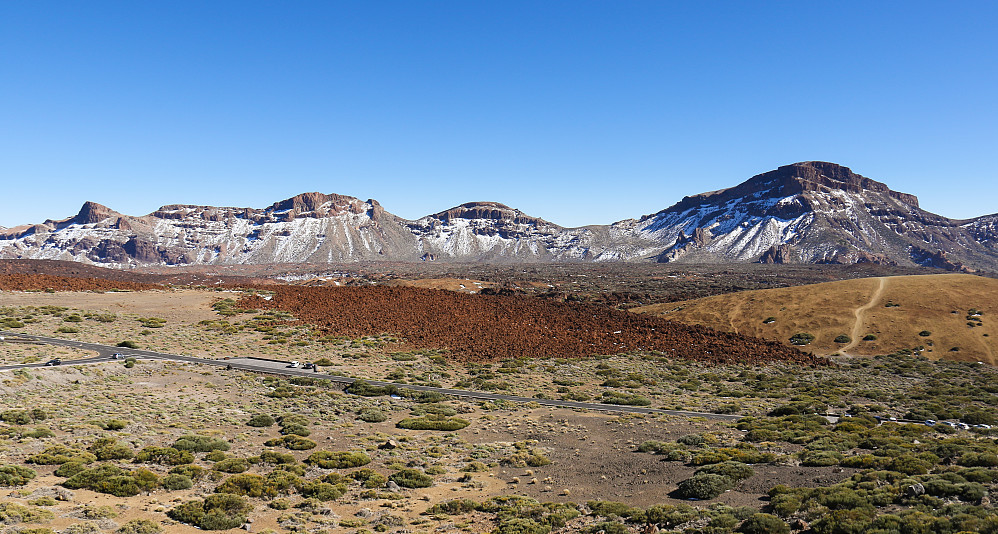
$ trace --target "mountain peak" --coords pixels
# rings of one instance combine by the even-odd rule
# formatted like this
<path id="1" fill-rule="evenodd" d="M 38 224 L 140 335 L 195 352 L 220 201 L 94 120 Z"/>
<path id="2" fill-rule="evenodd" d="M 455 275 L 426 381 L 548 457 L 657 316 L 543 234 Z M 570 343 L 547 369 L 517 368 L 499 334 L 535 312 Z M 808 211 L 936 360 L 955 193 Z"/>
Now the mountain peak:
<path id="1" fill-rule="evenodd" d="M 450 209 L 429 216 L 449 223 L 453 219 L 484 219 L 516 223 L 535 224 L 553 224 L 539 218 L 530 216 L 518 210 L 501 203 L 481 201 L 465 203 Z"/>
<path id="2" fill-rule="evenodd" d="M 317 192 L 306 192 L 273 204 L 270 209 L 274 211 L 294 210 L 295 212 L 302 213 L 315 211 L 324 204 L 331 202 L 335 204 L 351 204 L 355 202 L 359 202 L 359 199 L 350 196 L 334 194 L 325 194 Z"/>
<path id="3" fill-rule="evenodd" d="M 891 190 L 887 185 L 855 173 L 848 167 L 829 162 L 817 161 L 805 161 L 779 167 L 775 170 L 757 175 L 744 184 L 763 185 L 778 184 L 784 193 L 793 194 L 808 191 L 820 191 L 824 189 L 838 190 L 854 193 L 870 191 L 881 193 L 918 208 L 918 201 L 916 196 Z"/>
<path id="4" fill-rule="evenodd" d="M 118 215 L 117 212 L 103 205 L 91 201 L 87 201 L 83 205 L 80 211 L 72 220 L 74 223 L 83 224 L 91 224 L 99 222 L 110 217 Z"/>

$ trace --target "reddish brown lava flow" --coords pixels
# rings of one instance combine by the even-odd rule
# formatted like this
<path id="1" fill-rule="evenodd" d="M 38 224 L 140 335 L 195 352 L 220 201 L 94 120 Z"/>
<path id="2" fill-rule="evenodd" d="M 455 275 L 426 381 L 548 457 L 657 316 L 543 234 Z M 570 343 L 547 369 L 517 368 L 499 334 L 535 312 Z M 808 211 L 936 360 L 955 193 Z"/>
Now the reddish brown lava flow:
<path id="1" fill-rule="evenodd" d="M 242 307 L 281 309 L 292 313 L 302 322 L 318 325 L 326 334 L 354 337 L 385 333 L 400 336 L 409 348 L 447 348 L 455 358 L 470 361 L 491 361 L 524 357 L 561 357 L 582 358 L 600 354 L 614 354 L 636 350 L 657 350 L 668 356 L 718 363 L 749 363 L 783 361 L 825 366 L 828 361 L 776 343 L 737 334 L 718 332 L 705 327 L 689 326 L 645 315 L 638 315 L 597 305 L 545 301 L 526 297 L 464 294 L 447 291 L 406 287 L 337 287 L 267 286 L 267 290 L 275 292 L 270 301 L 253 295 L 240 301 Z"/>
<path id="2" fill-rule="evenodd" d="M 39 274 L 0 274 L 0 290 L 28 291 L 33 290 L 76 291 L 140 290 L 153 289 L 163 289 L 163 286 L 159 285 L 118 280 L 109 280 L 93 278 L 76 278 Z"/>

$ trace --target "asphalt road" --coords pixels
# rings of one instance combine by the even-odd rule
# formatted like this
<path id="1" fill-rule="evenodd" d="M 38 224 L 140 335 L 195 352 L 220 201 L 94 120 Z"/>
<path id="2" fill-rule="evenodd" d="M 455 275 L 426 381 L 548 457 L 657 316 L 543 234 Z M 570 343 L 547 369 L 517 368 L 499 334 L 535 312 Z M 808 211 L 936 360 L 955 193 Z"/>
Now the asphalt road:
<path id="1" fill-rule="evenodd" d="M 64 360 L 62 365 L 94 364 L 115 361 L 110 358 L 113 353 L 120 353 L 127 357 L 164 360 L 225 368 L 294 377 L 299 376 L 326 380 L 347 385 L 358 379 L 287 367 L 285 363 L 249 358 L 239 358 L 227 360 L 215 360 L 136 349 L 102 345 L 71 340 L 0 331 L 0 336 L 32 340 L 47 344 L 97 352 L 99 356 L 74 360 Z M 644 407 L 614 405 L 525 397 L 484 392 L 395 383 L 363 379 L 368 383 L 378 386 L 392 385 L 402 389 L 440 393 L 451 396 L 483 400 L 498 400 L 522 403 L 532 402 L 546 406 L 584 409 L 618 413 L 656 414 L 706 418 L 719 420 L 734 421 L 741 419 L 741 415 L 719 414 L 677 410 L 663 410 Z M 0 372 L 17 369 L 46 367 L 43 363 L 6 366 L 0 366 Z"/>

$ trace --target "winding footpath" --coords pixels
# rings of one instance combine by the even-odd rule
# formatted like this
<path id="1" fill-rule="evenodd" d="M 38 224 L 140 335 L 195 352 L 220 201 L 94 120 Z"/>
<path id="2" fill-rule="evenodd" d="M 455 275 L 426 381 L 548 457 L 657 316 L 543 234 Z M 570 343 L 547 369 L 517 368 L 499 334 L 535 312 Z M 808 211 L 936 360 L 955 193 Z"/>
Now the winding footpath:
<path id="1" fill-rule="evenodd" d="M 287 362 L 276 362 L 272 360 L 241 358 L 234 360 L 213 360 L 173 354 L 103 345 L 64 339 L 5 332 L 0 331 L 0 336 L 84 350 L 97 352 L 99 356 L 63 361 L 61 365 L 97 364 L 115 362 L 110 355 L 119 353 L 126 357 L 205 365 L 229 369 L 294 377 L 306 377 L 325 380 L 346 385 L 352 384 L 357 378 L 323 374 L 296 368 L 285 367 Z M 536 403 L 544 406 L 583 409 L 617 413 L 629 413 L 691 417 L 699 417 L 718 420 L 733 421 L 741 419 L 742 415 L 720 414 L 679 410 L 666 410 L 642 407 L 579 402 L 553 399 L 544 399 L 466 390 L 423 386 L 362 379 L 370 384 L 377 386 L 393 386 L 403 389 L 436 393 L 479 400 L 508 401 L 520 403 Z M 44 363 L 0 366 L 0 372 L 28 368 L 44 368 Z"/>
<path id="2" fill-rule="evenodd" d="M 855 309 L 854 312 L 855 321 L 851 333 L 851 340 L 848 344 L 841 348 L 838 352 L 845 356 L 851 356 L 846 352 L 859 344 L 863 330 L 864 322 L 864 316 L 867 311 L 877 305 L 883 295 L 887 282 L 887 277 L 877 277 L 878 285 L 870 299 L 866 304 Z"/>

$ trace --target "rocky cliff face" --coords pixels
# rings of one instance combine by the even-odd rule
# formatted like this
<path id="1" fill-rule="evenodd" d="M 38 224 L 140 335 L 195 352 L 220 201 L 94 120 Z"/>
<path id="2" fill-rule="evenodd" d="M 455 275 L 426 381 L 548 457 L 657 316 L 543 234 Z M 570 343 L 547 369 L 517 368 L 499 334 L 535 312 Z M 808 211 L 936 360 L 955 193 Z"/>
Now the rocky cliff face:
<path id="1" fill-rule="evenodd" d="M 304 193 L 261 209 L 170 204 L 142 217 L 124 215 L 99 204 L 87 201 L 75 217 L 0 230 L 0 258 L 60 259 L 114 266 L 150 264 L 223 264 L 293 262 L 342 262 L 359 260 L 532 262 L 547 261 L 772 262 L 884 263 L 998 271 L 998 214 L 959 222 L 921 210 L 915 196 L 893 191 L 885 185 L 830 162 L 801 162 L 763 173 L 729 189 L 689 196 L 662 212 L 609 225 L 565 228 L 496 202 L 472 202 L 409 222 L 386 211 L 377 201 L 332 194 Z"/>

